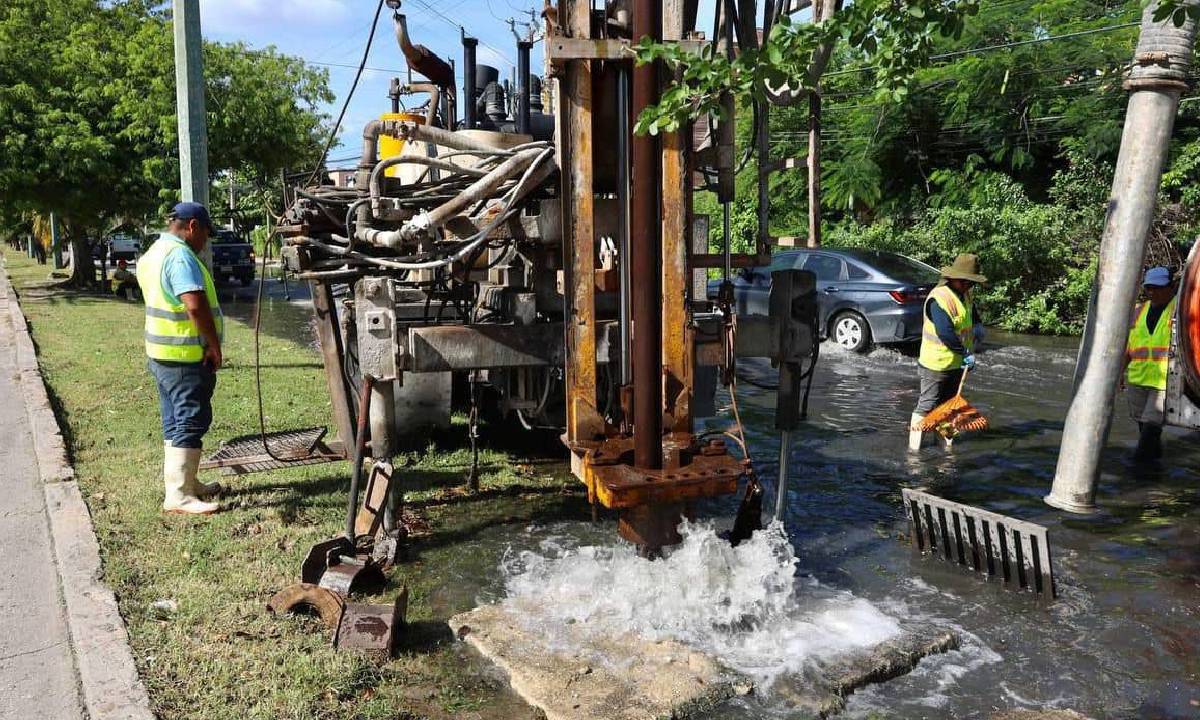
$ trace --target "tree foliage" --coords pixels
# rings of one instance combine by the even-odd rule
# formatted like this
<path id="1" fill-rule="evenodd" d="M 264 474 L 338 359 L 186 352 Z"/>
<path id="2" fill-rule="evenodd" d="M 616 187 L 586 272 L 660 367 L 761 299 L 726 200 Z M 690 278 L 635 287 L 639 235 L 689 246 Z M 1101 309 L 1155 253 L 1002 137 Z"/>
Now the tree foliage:
<path id="1" fill-rule="evenodd" d="M 57 212 L 70 233 L 98 232 L 116 217 L 140 219 L 177 199 L 178 171 L 173 42 L 170 18 L 162 4 L 135 0 L 6 0 L 0 7 L 0 125 L 0 201 L 6 213 Z M 280 55 L 273 49 L 252 52 L 243 46 L 206 43 L 204 51 L 211 169 L 215 172 L 230 168 L 258 180 L 273 178 L 284 164 L 312 162 L 318 153 L 323 120 L 318 104 L 331 101 L 326 72 L 307 68 L 300 60 Z"/>

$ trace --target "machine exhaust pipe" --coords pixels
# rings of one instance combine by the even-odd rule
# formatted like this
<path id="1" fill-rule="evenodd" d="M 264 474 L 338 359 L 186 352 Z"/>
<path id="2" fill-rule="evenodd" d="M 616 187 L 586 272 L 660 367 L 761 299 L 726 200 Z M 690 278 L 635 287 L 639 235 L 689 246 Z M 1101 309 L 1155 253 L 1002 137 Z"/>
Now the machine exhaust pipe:
<path id="1" fill-rule="evenodd" d="M 478 39 L 463 35 L 462 41 L 464 56 L 464 121 L 466 129 L 475 129 L 477 125 L 476 100 L 476 55 Z"/>
<path id="2" fill-rule="evenodd" d="M 516 117 L 516 133 L 521 134 L 530 134 L 530 54 L 532 43 L 525 41 L 517 42 L 518 50 L 518 66 L 517 70 L 518 84 L 517 93 L 518 97 Z"/>

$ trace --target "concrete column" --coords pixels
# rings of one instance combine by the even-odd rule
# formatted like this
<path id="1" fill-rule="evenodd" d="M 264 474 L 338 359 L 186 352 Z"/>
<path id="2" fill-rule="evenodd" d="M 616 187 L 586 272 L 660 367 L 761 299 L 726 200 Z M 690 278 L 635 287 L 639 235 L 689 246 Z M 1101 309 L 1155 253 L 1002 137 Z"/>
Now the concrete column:
<path id="1" fill-rule="evenodd" d="M 1170 19 L 1156 24 L 1152 18 L 1157 1 L 1144 9 L 1140 38 L 1126 87 L 1131 92 L 1102 241 L 1095 303 L 1089 318 L 1089 343 L 1081 350 L 1076 375 L 1079 381 L 1068 411 L 1055 477 L 1046 504 L 1075 513 L 1094 512 L 1101 454 L 1107 439 L 1124 358 L 1129 313 L 1137 294 L 1148 232 L 1154 215 L 1157 194 L 1181 92 L 1186 90 L 1196 32 L 1195 22 L 1189 20 L 1177 28 Z"/>

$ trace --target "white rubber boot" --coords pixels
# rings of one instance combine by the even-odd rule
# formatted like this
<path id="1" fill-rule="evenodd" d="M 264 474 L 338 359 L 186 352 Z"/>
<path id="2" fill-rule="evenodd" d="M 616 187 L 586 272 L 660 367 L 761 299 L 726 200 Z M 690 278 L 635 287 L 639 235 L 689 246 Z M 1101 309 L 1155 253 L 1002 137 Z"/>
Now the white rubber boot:
<path id="1" fill-rule="evenodd" d="M 954 439 L 952 438 L 943 437 L 939 435 L 940 442 L 943 450 L 947 451 L 951 451 L 953 447 Z"/>
<path id="2" fill-rule="evenodd" d="M 910 452 L 918 452 L 921 448 L 924 432 L 917 428 L 924 419 L 924 414 L 913 413 L 910 418 L 908 448 Z"/>
<path id="3" fill-rule="evenodd" d="M 164 499 L 161 510 L 169 513 L 209 515 L 220 509 L 218 504 L 204 501 L 195 495 L 192 485 L 195 481 L 195 470 L 199 463 L 200 450 L 166 446 L 164 454 Z"/>
<path id="4" fill-rule="evenodd" d="M 189 465 L 185 476 L 189 478 L 188 484 L 184 489 L 186 494 L 195 496 L 201 499 L 208 499 L 216 496 L 224 492 L 224 486 L 218 482 L 201 482 L 197 478 L 200 457 L 197 453 L 194 465 L 189 454 Z M 169 441 L 164 444 L 164 455 L 172 445 Z"/>

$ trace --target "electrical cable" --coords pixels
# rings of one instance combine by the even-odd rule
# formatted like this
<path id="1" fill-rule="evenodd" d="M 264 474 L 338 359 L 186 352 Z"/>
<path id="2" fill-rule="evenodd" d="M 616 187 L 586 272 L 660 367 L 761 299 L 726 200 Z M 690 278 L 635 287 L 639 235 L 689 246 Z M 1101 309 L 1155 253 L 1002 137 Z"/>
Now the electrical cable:
<path id="1" fill-rule="evenodd" d="M 378 20 L 386 0 L 379 0 L 375 12 L 371 27 L 361 60 L 354 78 L 319 160 L 305 184 L 312 185 L 324 165 L 329 152 L 336 139 L 350 102 L 360 80 L 368 58 L 378 24 Z"/>

